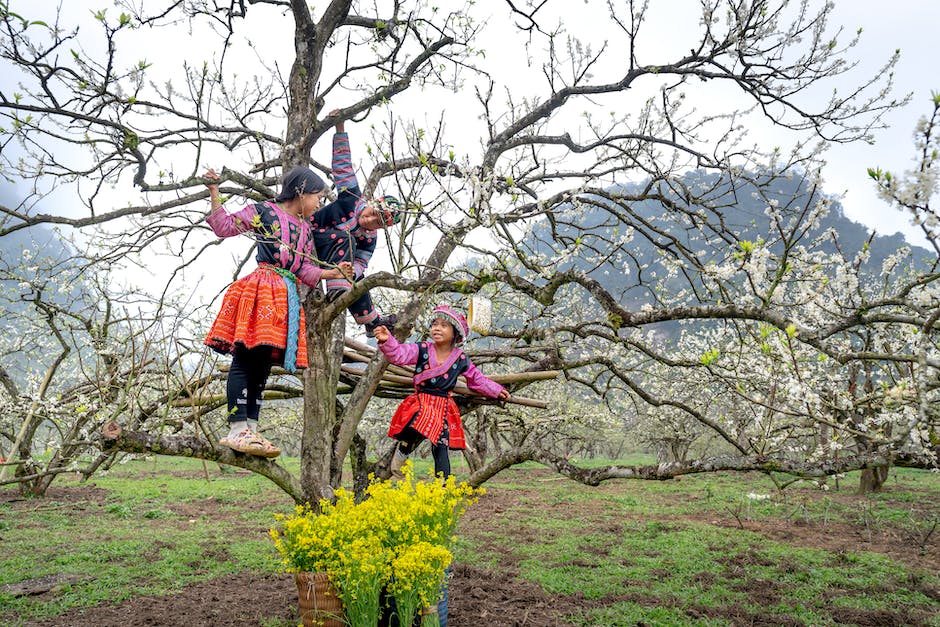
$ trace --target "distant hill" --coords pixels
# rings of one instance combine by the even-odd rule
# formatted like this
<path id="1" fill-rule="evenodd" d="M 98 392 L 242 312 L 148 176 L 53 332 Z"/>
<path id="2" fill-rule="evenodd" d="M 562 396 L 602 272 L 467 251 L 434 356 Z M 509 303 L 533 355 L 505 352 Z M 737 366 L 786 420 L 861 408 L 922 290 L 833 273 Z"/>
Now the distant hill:
<path id="1" fill-rule="evenodd" d="M 44 368 L 43 349 L 36 343 L 27 342 L 27 350 L 11 351 L 9 346 L 15 346 L 23 339 L 29 340 L 28 330 L 32 325 L 28 322 L 38 315 L 34 305 L 24 299 L 30 295 L 30 291 L 20 285 L 21 279 L 28 279 L 31 273 L 49 274 L 54 273 L 72 283 L 81 281 L 77 263 L 72 260 L 73 251 L 55 232 L 49 225 L 38 225 L 0 237 L 0 322 L 9 341 L 0 342 L 0 363 L 18 385 L 22 385 L 26 380 L 28 368 Z M 55 292 L 47 295 L 52 301 L 64 306 L 76 297 Z M 82 294 L 80 284 L 77 293 Z"/>
<path id="2" fill-rule="evenodd" d="M 662 251 L 678 244 L 694 251 L 700 262 L 723 259 L 731 253 L 740 251 L 739 241 L 774 240 L 767 235 L 769 219 L 764 210 L 774 201 L 786 221 L 792 219 L 821 197 L 820 192 L 813 192 L 802 179 L 778 179 L 760 193 L 755 186 L 748 184 L 729 185 L 720 175 L 692 172 L 683 181 L 694 193 L 707 195 L 709 206 L 720 208 L 697 215 L 666 213 L 662 201 L 650 200 L 629 203 L 630 216 L 616 217 L 613 212 L 588 204 L 564 207 L 553 216 L 534 225 L 522 244 L 533 256 L 557 253 L 563 242 L 583 248 L 560 265 L 560 270 L 577 269 L 588 273 L 614 295 L 625 308 L 636 310 L 648 303 L 653 304 L 649 287 L 654 278 L 667 276 Z M 808 247 L 829 228 L 838 234 L 839 251 L 851 260 L 871 238 L 871 229 L 846 218 L 841 203 L 831 199 L 830 212 L 800 240 Z M 869 257 L 861 270 L 875 275 L 881 271 L 883 261 L 902 247 L 910 247 L 917 264 L 922 267 L 936 260 L 935 253 L 924 248 L 910 245 L 900 233 L 875 236 L 869 247 Z M 634 236 L 623 259 L 598 268 L 594 258 L 602 257 L 610 239 L 624 235 L 630 227 L 640 225 L 650 237 Z M 644 188 L 642 183 L 608 188 L 608 193 L 634 197 Z M 707 221 L 719 222 L 736 236 L 723 240 L 704 226 Z M 674 281 L 668 287 L 676 290 L 701 285 L 695 276 Z M 826 236 L 813 248 L 831 254 L 837 253 L 836 242 Z M 674 336 L 679 323 L 662 323 L 655 328 L 666 336 Z M 666 192 L 665 198 L 685 208 L 696 208 L 673 192 Z M 522 313 L 495 323 L 517 326 L 524 322 Z M 613 207 L 608 200 L 592 197 L 596 204 Z M 771 244 L 771 251 L 780 253 L 782 243 Z M 593 246 L 595 253 L 581 254 Z"/>

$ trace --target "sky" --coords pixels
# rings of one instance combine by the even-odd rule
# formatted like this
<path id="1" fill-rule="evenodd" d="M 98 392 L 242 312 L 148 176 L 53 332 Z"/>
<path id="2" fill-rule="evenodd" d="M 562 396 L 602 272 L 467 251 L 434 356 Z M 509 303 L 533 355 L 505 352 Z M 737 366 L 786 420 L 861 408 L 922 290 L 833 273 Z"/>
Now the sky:
<path id="1" fill-rule="evenodd" d="M 898 94 L 913 92 L 911 103 L 885 117 L 890 128 L 876 132 L 874 145 L 836 146 L 830 149 L 824 174 L 827 193 L 844 194 L 843 207 L 848 217 L 888 235 L 898 229 L 906 234 L 918 235 L 918 231 L 907 223 L 906 216 L 902 217 L 877 197 L 873 183 L 867 176 L 867 167 L 878 167 L 895 172 L 910 169 L 914 164 L 913 133 L 916 121 L 931 111 L 931 92 L 940 92 L 940 74 L 936 44 L 937 31 L 940 26 L 940 3 L 932 0 L 896 0 L 891 3 L 871 0 L 836 3 L 835 17 L 848 28 L 861 27 L 863 31 L 861 45 L 861 69 L 875 70 L 896 49 L 901 49 L 901 57 L 895 71 Z"/>
<path id="2" fill-rule="evenodd" d="M 940 90 L 940 74 L 936 67 L 935 32 L 940 22 L 940 3 L 933 0 L 896 0 L 892 3 L 870 0 L 838 0 L 834 14 L 834 22 L 845 27 L 847 40 L 857 29 L 862 28 L 862 39 L 856 51 L 860 66 L 847 78 L 861 79 L 877 70 L 897 48 L 901 49 L 901 59 L 895 70 L 896 95 L 912 93 L 911 102 L 886 116 L 889 128 L 877 131 L 872 145 L 831 146 L 827 154 L 828 163 L 823 172 L 825 192 L 841 196 L 843 208 L 847 217 L 886 234 L 900 231 L 916 238 L 917 232 L 904 215 L 888 206 L 876 196 L 874 185 L 865 172 L 870 167 L 879 167 L 897 172 L 909 168 L 913 163 L 912 132 L 918 118 L 929 112 L 931 90 Z M 650 13 L 651 38 L 661 38 L 661 45 L 686 46 L 682 36 L 683 18 L 691 24 L 697 17 L 690 12 L 679 14 L 681 8 L 690 6 L 688 0 L 656 0 Z M 593 16 L 584 11 L 570 10 L 577 7 L 577 2 L 548 5 L 562 7 L 566 22 L 573 30 L 596 34 L 595 47 L 604 36 L 603 26 L 593 23 Z M 175 55 L 197 61 L 203 53 L 192 48 L 200 38 L 194 36 L 187 47 L 155 50 L 142 42 L 141 51 L 148 57 Z M 98 9 L 100 4 L 82 0 L 67 4 L 67 9 L 88 16 L 92 8 Z M 323 145 L 316 148 L 314 158 L 328 160 L 328 142 L 320 140 Z M 45 11 L 53 11 L 60 3 L 56 0 L 41 0 L 40 5 Z M 491 59 L 499 57 L 492 52 L 502 50 L 500 42 L 490 42 Z M 11 189 L 0 189 L 0 196 L 6 199 Z M 13 0 L 12 9 L 22 4 L 23 0 Z M 822 0 L 812 0 L 813 6 L 818 6 Z M 290 41 L 280 41 L 280 45 L 290 46 Z M 4 71 L 0 68 L 0 80 L 4 80 Z"/>

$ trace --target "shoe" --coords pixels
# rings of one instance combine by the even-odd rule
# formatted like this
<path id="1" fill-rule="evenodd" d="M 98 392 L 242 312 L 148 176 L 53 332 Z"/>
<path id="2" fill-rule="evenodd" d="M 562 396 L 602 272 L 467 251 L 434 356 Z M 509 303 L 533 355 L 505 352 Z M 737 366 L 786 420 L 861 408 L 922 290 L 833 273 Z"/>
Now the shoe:
<path id="1" fill-rule="evenodd" d="M 220 445 L 228 447 L 235 451 L 251 455 L 269 458 L 280 456 L 281 451 L 269 441 L 261 436 L 253 432 L 248 428 L 231 437 L 227 436 L 222 438 L 219 442 Z"/>
<path id="2" fill-rule="evenodd" d="M 374 338 L 374 329 L 380 326 L 384 326 L 388 329 L 390 333 L 394 333 L 394 327 L 398 320 L 398 314 L 390 314 L 387 316 L 380 316 L 371 322 L 364 324 L 367 338 Z"/>
<path id="3" fill-rule="evenodd" d="M 405 479 L 402 469 L 408 459 L 408 457 L 404 455 L 397 449 L 390 463 L 391 480 L 396 481 L 401 481 Z"/>

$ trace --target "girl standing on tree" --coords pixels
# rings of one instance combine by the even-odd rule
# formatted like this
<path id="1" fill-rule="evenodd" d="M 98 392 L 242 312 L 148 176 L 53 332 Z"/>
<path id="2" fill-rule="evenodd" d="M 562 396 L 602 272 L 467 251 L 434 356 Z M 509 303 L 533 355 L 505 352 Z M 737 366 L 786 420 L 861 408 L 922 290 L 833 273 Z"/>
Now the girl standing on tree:
<path id="1" fill-rule="evenodd" d="M 451 474 L 449 448 L 466 449 L 465 437 L 458 408 L 450 395 L 460 375 L 465 377 L 468 388 L 491 398 L 508 399 L 510 395 L 504 387 L 483 375 L 458 346 L 464 341 L 470 331 L 465 317 L 444 304 L 432 310 L 431 342 L 399 344 L 384 326 L 376 327 L 375 334 L 379 348 L 390 362 L 397 365 L 415 365 L 414 383 L 416 392 L 402 402 L 393 417 L 388 435 L 400 441 L 390 466 L 393 479 L 403 479 L 401 468 L 409 455 L 423 439 L 431 441 L 436 474 L 442 472 L 446 478 Z"/>
<path id="2" fill-rule="evenodd" d="M 230 432 L 218 442 L 236 451 L 264 457 L 276 457 L 281 451 L 257 432 L 262 394 L 273 364 L 279 364 L 291 373 L 307 365 L 305 317 L 297 292 L 297 280 L 311 287 L 317 286 L 321 280 L 351 276 L 353 266 L 346 261 L 326 271 L 316 264 L 309 218 L 320 206 L 324 188 L 324 181 L 309 168 L 297 166 L 282 176 L 281 191 L 275 200 L 249 205 L 231 215 L 223 209 L 217 182 L 206 184 L 210 194 L 211 210 L 206 220 L 216 235 L 225 238 L 249 232 L 256 240 L 258 269 L 233 283 L 227 290 L 220 310 L 204 342 L 219 353 L 233 355 L 226 388 Z M 219 181 L 218 175 L 211 169 L 203 176 L 212 181 Z"/>

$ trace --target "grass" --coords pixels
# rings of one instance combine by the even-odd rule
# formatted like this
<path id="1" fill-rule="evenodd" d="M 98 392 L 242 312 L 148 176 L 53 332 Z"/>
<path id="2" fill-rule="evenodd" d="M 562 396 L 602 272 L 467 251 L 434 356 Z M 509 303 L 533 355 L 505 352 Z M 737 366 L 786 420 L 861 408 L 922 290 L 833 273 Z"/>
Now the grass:
<path id="1" fill-rule="evenodd" d="M 824 491 L 813 485 L 792 486 L 780 495 L 766 476 L 725 473 L 666 482 L 616 481 L 591 489 L 557 477 L 533 464 L 503 472 L 486 486 L 490 493 L 476 508 L 485 508 L 487 498 L 500 498 L 502 505 L 462 527 L 456 548 L 457 560 L 488 572 L 510 569 L 513 577 L 539 585 L 574 625 L 733 625 L 761 619 L 782 624 L 834 625 L 865 612 L 886 612 L 900 620 L 940 627 L 940 576 L 913 558 L 911 563 L 868 548 L 866 535 L 916 546 L 917 538 L 940 513 L 940 474 L 896 469 L 884 493 L 863 499 L 844 489 Z M 276 573 L 279 565 L 267 533 L 276 513 L 288 511 L 294 504 L 263 477 L 210 469 L 211 481 L 206 481 L 199 461 L 159 457 L 125 464 L 93 480 L 94 488 L 63 477 L 51 498 L 0 504 L 0 586 L 67 572 L 81 578 L 54 594 L 21 598 L 0 592 L 0 623 L 52 619 L 70 608 L 122 602 L 137 594 L 167 594 L 197 582 L 243 572 Z M 800 532 L 791 541 L 778 541 L 761 532 L 766 527 Z M 924 549 L 940 553 L 940 537 L 934 536 Z M 842 488 L 856 485 L 857 477 L 843 477 Z M 263 624 L 278 627 L 283 621 L 272 618 Z"/>
<path id="2" fill-rule="evenodd" d="M 519 574 L 555 595 L 576 596 L 597 607 L 568 618 L 581 625 L 690 624 L 742 624 L 754 617 L 816 625 L 838 624 L 838 608 L 890 612 L 940 626 L 940 579 L 935 572 L 922 571 L 884 555 L 863 550 L 865 544 L 845 536 L 845 544 L 863 549 L 842 552 L 771 541 L 757 532 L 710 523 L 709 518 L 754 525 L 770 522 L 800 525 L 816 524 L 842 534 L 845 524 L 903 537 L 915 516 L 927 521 L 940 517 L 940 475 L 897 469 L 888 492 L 864 499 L 847 492 L 823 492 L 816 486 L 793 486 L 780 496 L 766 477 L 726 473 L 659 483 L 624 483 L 588 490 L 567 482 L 520 482 L 511 477 L 497 478 L 492 487 L 527 493 L 497 526 L 506 540 L 502 545 L 492 534 L 476 543 L 467 541 L 468 553 L 483 545 L 491 556 L 510 553 L 519 558 Z M 538 543 L 520 543 L 513 539 L 542 530 Z M 854 485 L 855 476 L 843 478 L 843 485 Z M 939 551 L 940 538 L 933 538 L 932 550 Z"/>

